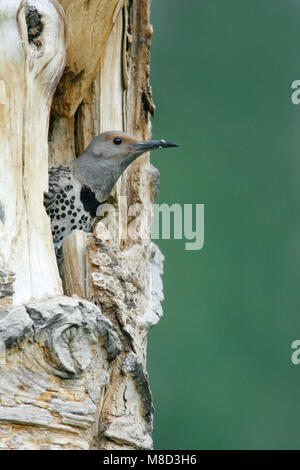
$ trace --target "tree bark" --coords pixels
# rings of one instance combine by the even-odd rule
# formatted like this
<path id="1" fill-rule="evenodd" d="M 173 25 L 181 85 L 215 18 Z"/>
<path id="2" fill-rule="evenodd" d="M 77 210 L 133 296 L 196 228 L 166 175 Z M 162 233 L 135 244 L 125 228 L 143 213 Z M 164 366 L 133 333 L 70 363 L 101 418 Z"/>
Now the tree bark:
<path id="1" fill-rule="evenodd" d="M 108 239 L 104 224 L 109 215 L 97 224 L 92 234 L 88 235 L 76 231 L 64 244 L 64 262 L 58 271 L 51 236 L 50 223 L 43 206 L 43 194 L 47 189 L 47 168 L 76 158 L 96 134 L 108 130 L 123 130 L 143 139 L 150 138 L 150 116 L 154 110 L 149 82 L 150 50 L 152 28 L 149 22 L 150 0 L 0 0 L 0 339 L 0 449 L 152 449 L 153 404 L 146 367 L 147 332 L 161 317 L 162 284 L 161 280 L 163 257 L 150 238 L 153 194 L 157 185 L 158 173 L 150 164 L 148 155 L 142 157 L 126 170 L 110 196 L 109 202 L 114 209 L 113 236 Z M 136 227 L 143 227 L 136 237 Z"/>

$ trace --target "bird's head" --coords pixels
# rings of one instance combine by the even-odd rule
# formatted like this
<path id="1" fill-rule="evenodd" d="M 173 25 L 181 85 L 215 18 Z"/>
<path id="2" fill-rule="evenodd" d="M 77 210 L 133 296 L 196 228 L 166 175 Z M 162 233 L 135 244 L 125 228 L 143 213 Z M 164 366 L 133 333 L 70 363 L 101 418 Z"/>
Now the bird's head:
<path id="1" fill-rule="evenodd" d="M 151 150 L 160 149 L 171 147 L 178 147 L 177 144 L 163 140 L 155 140 L 141 141 L 133 137 L 126 133 L 119 131 L 108 131 L 96 136 L 87 148 L 85 152 L 91 154 L 95 157 L 103 160 L 107 162 L 107 164 L 117 165 L 121 165 L 123 171 L 127 166 L 142 154 Z"/>
<path id="2" fill-rule="evenodd" d="M 171 147 L 178 147 L 177 144 L 163 140 L 155 140 L 141 141 L 121 131 L 109 131 L 101 134 L 94 138 L 80 158 L 74 161 L 75 166 L 81 179 L 87 181 L 91 187 L 102 187 L 104 192 L 109 192 L 119 177 L 128 166 L 141 155 L 151 150 L 160 149 Z"/>

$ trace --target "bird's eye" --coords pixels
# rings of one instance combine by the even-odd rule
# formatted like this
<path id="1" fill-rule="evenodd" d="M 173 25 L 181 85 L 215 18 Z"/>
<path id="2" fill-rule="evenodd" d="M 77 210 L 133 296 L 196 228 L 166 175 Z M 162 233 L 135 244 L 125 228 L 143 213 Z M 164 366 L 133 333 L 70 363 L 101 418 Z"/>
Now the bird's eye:
<path id="1" fill-rule="evenodd" d="M 118 137 L 116 137 L 113 139 L 113 143 L 116 145 L 118 145 L 122 144 L 123 140 L 122 142 L 122 138 Z"/>

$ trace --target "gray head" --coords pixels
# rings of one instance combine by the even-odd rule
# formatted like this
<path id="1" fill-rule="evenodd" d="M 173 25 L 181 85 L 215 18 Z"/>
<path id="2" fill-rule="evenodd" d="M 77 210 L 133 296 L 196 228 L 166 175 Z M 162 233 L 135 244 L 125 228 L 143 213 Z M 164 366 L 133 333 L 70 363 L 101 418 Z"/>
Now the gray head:
<path id="1" fill-rule="evenodd" d="M 101 193 L 101 199 L 105 199 L 112 189 L 119 177 L 128 166 L 141 155 L 151 150 L 160 149 L 171 147 L 177 147 L 177 144 L 163 140 L 157 140 L 141 141 L 123 132 L 117 131 L 105 132 L 94 138 L 85 151 L 79 158 L 72 162 L 73 169 L 78 178 L 85 184 L 86 184 L 99 194 Z"/>

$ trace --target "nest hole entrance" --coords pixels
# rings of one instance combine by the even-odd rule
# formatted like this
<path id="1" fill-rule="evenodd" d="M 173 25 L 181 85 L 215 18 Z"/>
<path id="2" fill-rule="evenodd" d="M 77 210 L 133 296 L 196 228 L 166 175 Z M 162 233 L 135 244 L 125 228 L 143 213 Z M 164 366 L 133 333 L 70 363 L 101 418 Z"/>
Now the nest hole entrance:
<path id="1" fill-rule="evenodd" d="M 36 8 L 32 6 L 26 6 L 25 11 L 25 15 L 27 26 L 29 43 L 33 43 L 37 46 L 41 46 L 41 42 L 39 39 L 42 33 L 44 27 L 43 24 L 42 20 L 42 16 Z"/>

